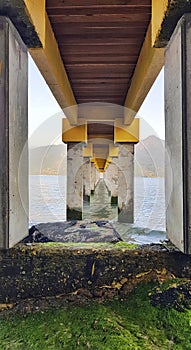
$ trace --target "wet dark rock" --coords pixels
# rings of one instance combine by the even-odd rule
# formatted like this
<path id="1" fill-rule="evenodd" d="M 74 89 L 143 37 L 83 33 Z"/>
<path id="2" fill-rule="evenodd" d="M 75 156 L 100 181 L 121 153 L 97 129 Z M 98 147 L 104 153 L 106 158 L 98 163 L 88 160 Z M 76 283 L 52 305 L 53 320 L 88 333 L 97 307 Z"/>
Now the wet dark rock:
<path id="1" fill-rule="evenodd" d="M 43 243 L 52 242 L 52 240 L 47 237 L 43 234 L 33 225 L 29 230 L 29 235 L 22 240 L 22 243 Z"/>
<path id="2" fill-rule="evenodd" d="M 57 242 L 71 242 L 75 243 L 84 242 L 110 242 L 115 243 L 123 240 L 120 235 L 112 225 L 107 221 L 101 221 L 93 222 L 83 221 L 85 222 L 72 220 L 72 221 L 61 222 L 47 223 L 43 223 L 33 226 L 29 230 L 29 236 L 25 238 L 22 242 L 24 243 L 41 242 L 39 243 L 52 241 Z"/>
<path id="3" fill-rule="evenodd" d="M 108 221 L 101 220 L 98 220 L 93 222 L 94 223 L 99 227 L 102 227 L 106 225 L 108 222 Z"/>
<path id="4" fill-rule="evenodd" d="M 152 306 L 159 306 L 165 308 L 173 308 L 180 312 L 184 312 L 186 308 L 187 309 L 191 309 L 191 282 L 178 284 L 175 282 L 173 285 L 164 290 L 159 290 L 150 296 Z"/>

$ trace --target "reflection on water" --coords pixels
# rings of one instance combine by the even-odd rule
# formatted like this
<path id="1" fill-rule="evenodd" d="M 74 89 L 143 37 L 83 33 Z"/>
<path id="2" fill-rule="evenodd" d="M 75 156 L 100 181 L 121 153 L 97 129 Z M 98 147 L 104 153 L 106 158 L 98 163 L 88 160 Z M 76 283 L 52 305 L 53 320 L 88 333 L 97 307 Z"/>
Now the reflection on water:
<path id="1" fill-rule="evenodd" d="M 66 177 L 62 176 L 30 176 L 30 223 L 62 221 L 66 220 L 66 204 L 65 200 L 66 192 Z M 164 231 L 165 229 L 165 208 L 164 185 L 164 179 L 160 178 L 135 178 L 135 222 L 134 226 L 139 227 L 146 227 L 150 229 Z M 109 198 L 110 195 L 106 186 L 101 180 L 100 187 L 95 188 L 95 195 L 91 198 L 90 209 L 87 203 L 85 203 L 84 218 L 90 218 L 87 216 L 91 214 L 91 218 L 98 219 L 106 218 L 110 219 L 117 220 L 117 207 L 108 204 Z"/>
<path id="2" fill-rule="evenodd" d="M 135 226 L 140 227 L 147 227 L 154 230 L 158 230 L 165 231 L 165 222 L 166 218 L 165 205 L 165 187 L 164 178 L 152 178 L 137 177 L 135 180 L 135 195 L 134 193 L 135 199 L 134 207 L 135 217 Z"/>
<path id="3" fill-rule="evenodd" d="M 66 192 L 66 176 L 35 176 L 29 176 L 29 217 L 30 225 L 42 222 L 51 222 L 62 221 L 66 220 L 66 204 L 65 200 Z"/>

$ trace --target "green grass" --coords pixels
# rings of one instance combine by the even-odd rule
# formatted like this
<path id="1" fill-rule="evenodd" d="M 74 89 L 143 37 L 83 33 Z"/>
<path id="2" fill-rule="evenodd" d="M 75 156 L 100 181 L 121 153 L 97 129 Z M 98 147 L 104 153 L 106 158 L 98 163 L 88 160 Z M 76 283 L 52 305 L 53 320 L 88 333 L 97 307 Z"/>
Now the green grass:
<path id="1" fill-rule="evenodd" d="M 69 242 L 50 242 L 46 243 L 38 243 L 39 247 L 63 247 L 75 249 L 75 248 L 78 249 L 82 248 L 83 249 L 104 249 L 102 250 L 113 249 L 111 250 L 122 248 L 130 250 L 136 249 L 138 246 L 138 244 L 133 244 L 126 242 L 109 243 L 110 242 L 106 243 L 86 242 L 81 242 L 77 243 Z"/>
<path id="2" fill-rule="evenodd" d="M 180 313 L 172 309 L 162 309 L 151 307 L 148 295 L 154 284 L 145 285 L 141 284 L 126 300 L 120 301 L 115 300 L 101 304 L 91 303 L 91 305 L 81 306 L 71 306 L 67 308 L 53 309 L 43 313 L 11 316 L 7 319 L 0 318 L 0 350 L 57 350 L 61 349 L 72 350 L 86 350 L 90 349 L 95 350 L 160 350 L 170 349 L 177 350 L 191 350 L 191 311 Z"/>

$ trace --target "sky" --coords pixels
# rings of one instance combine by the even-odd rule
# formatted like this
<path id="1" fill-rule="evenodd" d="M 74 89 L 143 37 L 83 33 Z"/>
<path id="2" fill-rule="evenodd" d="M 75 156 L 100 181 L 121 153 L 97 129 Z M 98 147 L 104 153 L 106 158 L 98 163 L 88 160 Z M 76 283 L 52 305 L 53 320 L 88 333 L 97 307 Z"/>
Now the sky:
<path id="1" fill-rule="evenodd" d="M 49 88 L 29 54 L 29 138 L 31 142 L 31 147 L 35 147 L 45 145 L 53 142 L 57 143 L 61 142 L 61 121 L 63 113 L 60 107 L 51 92 Z M 164 126 L 164 74 L 163 68 L 147 96 L 137 115 L 139 118 L 143 118 L 144 123 L 141 123 L 141 128 L 140 132 L 142 140 L 153 133 L 162 139 L 165 137 Z"/>

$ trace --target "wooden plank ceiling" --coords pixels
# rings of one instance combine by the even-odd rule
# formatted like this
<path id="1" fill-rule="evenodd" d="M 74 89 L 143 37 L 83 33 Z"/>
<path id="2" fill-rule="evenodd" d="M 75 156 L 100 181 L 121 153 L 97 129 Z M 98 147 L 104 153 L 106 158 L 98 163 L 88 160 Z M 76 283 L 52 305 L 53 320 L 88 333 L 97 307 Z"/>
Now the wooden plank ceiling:
<path id="1" fill-rule="evenodd" d="M 55 34 L 60 50 L 77 103 L 98 102 L 105 102 L 123 105 L 139 55 L 151 17 L 151 0 L 46 0 L 46 4 L 47 12 Z"/>

